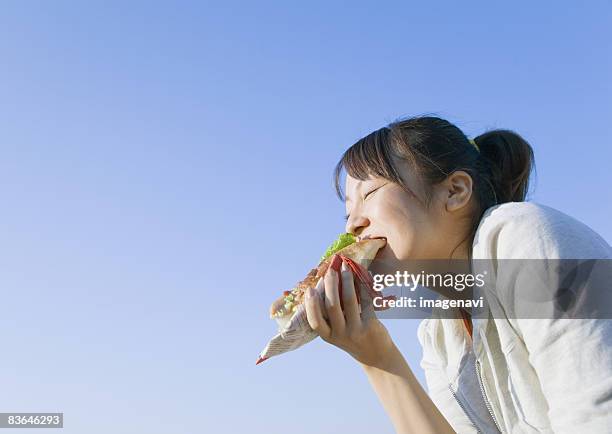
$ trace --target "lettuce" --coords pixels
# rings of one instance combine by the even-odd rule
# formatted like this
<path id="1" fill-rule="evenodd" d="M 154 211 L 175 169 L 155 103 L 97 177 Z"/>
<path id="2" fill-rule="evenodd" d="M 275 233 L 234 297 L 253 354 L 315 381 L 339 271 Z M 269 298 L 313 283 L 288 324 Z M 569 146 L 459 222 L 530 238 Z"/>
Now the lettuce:
<path id="1" fill-rule="evenodd" d="M 329 246 L 323 256 L 321 257 L 321 261 L 323 261 L 345 247 L 356 242 L 356 238 L 352 234 L 348 233 L 343 233 Z"/>

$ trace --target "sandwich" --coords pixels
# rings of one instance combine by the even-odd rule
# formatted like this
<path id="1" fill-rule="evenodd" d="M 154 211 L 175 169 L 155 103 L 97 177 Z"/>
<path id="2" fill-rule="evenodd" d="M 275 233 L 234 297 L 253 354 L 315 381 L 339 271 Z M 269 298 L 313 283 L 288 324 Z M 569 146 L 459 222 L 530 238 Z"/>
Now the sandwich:
<path id="1" fill-rule="evenodd" d="M 315 289 L 319 279 L 325 275 L 329 268 L 339 271 L 342 261 L 346 262 L 353 274 L 356 289 L 361 282 L 371 297 L 381 297 L 381 294 L 373 289 L 373 279 L 367 270 L 378 252 L 386 243 L 385 238 L 370 238 L 358 239 L 351 234 L 346 233 L 339 236 L 337 240 L 329 247 L 321 258 L 318 265 L 309 272 L 304 279 L 297 283 L 292 289 L 284 291 L 270 306 L 270 318 L 276 320 L 278 327 L 278 332 L 268 343 L 257 359 L 258 364 L 272 357 L 298 348 L 316 338 L 317 334 L 308 323 L 304 304 L 306 291 L 310 288 Z M 324 294 L 316 292 L 315 296 L 325 312 L 324 305 Z M 357 299 L 360 303 L 360 291 L 356 290 Z M 339 281 L 340 298 L 342 301 L 342 288 Z"/>

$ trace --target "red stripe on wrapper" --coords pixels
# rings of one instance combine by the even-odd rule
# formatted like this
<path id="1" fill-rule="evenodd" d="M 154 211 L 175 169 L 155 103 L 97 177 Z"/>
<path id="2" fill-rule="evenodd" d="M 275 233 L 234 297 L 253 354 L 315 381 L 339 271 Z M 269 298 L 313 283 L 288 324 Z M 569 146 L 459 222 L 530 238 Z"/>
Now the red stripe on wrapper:
<path id="1" fill-rule="evenodd" d="M 396 296 L 383 296 L 381 292 L 375 290 L 373 286 L 374 284 L 373 279 L 369 272 L 362 266 L 351 259 L 342 255 L 335 255 L 340 258 L 339 264 L 343 261 L 345 262 L 359 281 L 365 285 L 371 298 L 380 297 L 384 300 L 395 300 Z M 342 304 L 342 280 L 339 278 L 339 294 L 342 308 L 344 308 Z M 335 257 L 330 266 L 339 273 L 340 265 L 334 266 L 337 263 L 336 258 Z M 360 292 L 355 288 L 358 303 L 360 303 Z M 385 310 L 389 307 L 374 307 L 375 310 Z"/>

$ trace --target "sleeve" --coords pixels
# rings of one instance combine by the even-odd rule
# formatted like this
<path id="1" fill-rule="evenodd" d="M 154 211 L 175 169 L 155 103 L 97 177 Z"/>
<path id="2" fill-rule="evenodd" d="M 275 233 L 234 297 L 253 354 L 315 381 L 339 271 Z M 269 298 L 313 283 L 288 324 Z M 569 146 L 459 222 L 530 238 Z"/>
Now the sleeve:
<path id="1" fill-rule="evenodd" d="M 505 310 L 517 314 L 510 321 L 519 337 L 523 340 L 529 354 L 529 361 L 535 372 L 548 405 L 548 416 L 554 433 L 612 433 L 612 321 L 610 313 L 612 305 L 610 265 L 611 254 L 609 245 L 587 227 L 569 219 L 558 221 L 540 218 L 510 223 L 498 233 L 497 246 L 500 257 L 515 259 L 531 258 L 520 266 L 511 267 L 506 278 L 512 280 L 508 293 L 498 298 Z M 519 303 L 527 297 L 534 297 L 547 300 L 539 315 L 521 315 Z M 546 279 L 545 288 L 534 283 L 540 280 L 533 274 L 535 267 Z M 588 258 L 597 260 L 589 266 Z M 549 294 L 542 294 L 542 290 L 550 290 Z"/>

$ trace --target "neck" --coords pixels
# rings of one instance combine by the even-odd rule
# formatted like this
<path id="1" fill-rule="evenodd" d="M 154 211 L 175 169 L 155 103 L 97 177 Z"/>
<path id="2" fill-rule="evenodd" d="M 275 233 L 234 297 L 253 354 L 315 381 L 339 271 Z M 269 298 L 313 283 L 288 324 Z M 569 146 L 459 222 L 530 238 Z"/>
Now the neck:
<path id="1" fill-rule="evenodd" d="M 472 270 L 470 258 L 470 251 L 472 243 L 471 236 L 459 243 L 458 246 L 456 242 L 448 249 L 447 259 L 433 262 L 431 266 L 427 266 L 431 273 L 435 273 L 443 275 L 451 274 L 458 275 L 467 275 L 471 274 Z M 468 287 L 462 288 L 456 288 L 445 286 L 438 286 L 436 285 L 427 287 L 449 299 L 467 299 L 471 298 L 473 293 L 472 288 Z"/>

